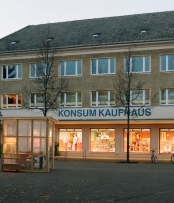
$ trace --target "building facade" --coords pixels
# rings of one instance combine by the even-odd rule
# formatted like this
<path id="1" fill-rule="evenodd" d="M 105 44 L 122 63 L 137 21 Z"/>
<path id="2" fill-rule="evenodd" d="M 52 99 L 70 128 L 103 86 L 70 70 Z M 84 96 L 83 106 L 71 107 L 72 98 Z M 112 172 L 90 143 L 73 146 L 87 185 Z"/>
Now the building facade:
<path id="1" fill-rule="evenodd" d="M 56 119 L 56 142 L 59 142 L 60 155 L 77 156 L 81 157 L 84 153 L 89 157 L 110 157 L 121 158 L 126 157 L 127 133 L 127 120 L 125 109 L 121 106 L 119 107 L 115 105 L 115 78 L 119 70 L 124 71 L 124 65 L 126 54 L 131 50 L 131 59 L 136 61 L 136 69 L 135 73 L 138 79 L 144 83 L 140 96 L 135 103 L 131 103 L 129 147 L 130 153 L 130 157 L 137 158 L 150 157 L 150 151 L 155 148 L 159 157 L 169 159 L 174 149 L 174 79 L 174 11 L 165 12 L 95 19 L 50 24 L 50 38 L 53 48 L 57 50 L 54 63 L 57 70 L 57 79 L 63 76 L 67 79 L 70 88 L 66 92 L 62 92 L 59 97 L 61 102 L 56 112 L 50 112 L 49 115 Z M 4 117 L 29 117 L 37 116 L 42 114 L 36 110 L 25 109 L 22 102 L 23 100 L 22 87 L 25 81 L 32 82 L 35 78 L 31 67 L 38 65 L 37 56 L 39 49 L 39 37 L 43 34 L 44 30 L 47 25 L 37 25 L 24 28 L 0 40 L 0 57 L 1 77 L 0 84 L 1 106 L 1 111 Z M 39 92 L 33 92 L 32 98 L 29 102 L 31 108 L 39 103 Z M 155 95 L 152 100 L 148 99 L 153 95 Z M 151 101 L 146 103 L 147 99 Z"/>

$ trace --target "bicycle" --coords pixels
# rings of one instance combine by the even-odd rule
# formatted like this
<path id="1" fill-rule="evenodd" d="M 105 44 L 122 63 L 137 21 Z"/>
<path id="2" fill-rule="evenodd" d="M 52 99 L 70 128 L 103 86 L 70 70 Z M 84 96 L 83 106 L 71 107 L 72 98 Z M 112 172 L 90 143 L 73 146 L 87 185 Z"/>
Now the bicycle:
<path id="1" fill-rule="evenodd" d="M 157 157 L 155 155 L 155 150 L 156 148 L 152 150 L 151 153 L 151 159 L 152 163 L 156 164 L 158 161 Z M 173 158 L 173 160 L 174 160 L 174 159 Z"/>
<path id="2" fill-rule="evenodd" d="M 174 165 L 174 152 L 171 157 L 171 161 Z"/>

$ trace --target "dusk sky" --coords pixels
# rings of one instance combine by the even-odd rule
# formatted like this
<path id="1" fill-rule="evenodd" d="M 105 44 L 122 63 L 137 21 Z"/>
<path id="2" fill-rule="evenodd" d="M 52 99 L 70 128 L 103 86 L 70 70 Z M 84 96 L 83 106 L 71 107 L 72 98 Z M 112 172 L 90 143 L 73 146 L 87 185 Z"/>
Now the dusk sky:
<path id="1" fill-rule="evenodd" d="M 174 0 L 126 0 L 0 0 L 0 5 L 1 9 L 0 16 L 0 38 L 1 38 L 12 33 L 29 25 L 32 25 L 57 22 L 78 20 L 85 19 L 106 17 L 115 16 L 128 15 L 132 14 L 145 13 L 155 12 L 168 11 L 174 10 Z"/>

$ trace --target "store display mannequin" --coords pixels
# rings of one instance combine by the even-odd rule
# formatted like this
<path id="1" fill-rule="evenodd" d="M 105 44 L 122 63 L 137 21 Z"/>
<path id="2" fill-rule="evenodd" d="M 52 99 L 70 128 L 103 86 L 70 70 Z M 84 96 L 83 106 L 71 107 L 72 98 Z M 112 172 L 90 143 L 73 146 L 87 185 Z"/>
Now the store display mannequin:
<path id="1" fill-rule="evenodd" d="M 140 134 L 136 133 L 136 145 L 137 151 L 139 151 L 140 143 Z"/>
<path id="2" fill-rule="evenodd" d="M 68 140 L 67 136 L 64 136 L 63 138 L 64 148 L 65 152 L 67 149 L 67 144 Z"/>
<path id="3" fill-rule="evenodd" d="M 76 151 L 77 149 L 77 134 L 74 134 L 73 138 L 72 151 Z"/>
<path id="4" fill-rule="evenodd" d="M 78 136 L 78 142 L 77 145 L 78 143 L 77 148 L 78 151 L 82 151 L 82 135 L 80 133 Z"/>

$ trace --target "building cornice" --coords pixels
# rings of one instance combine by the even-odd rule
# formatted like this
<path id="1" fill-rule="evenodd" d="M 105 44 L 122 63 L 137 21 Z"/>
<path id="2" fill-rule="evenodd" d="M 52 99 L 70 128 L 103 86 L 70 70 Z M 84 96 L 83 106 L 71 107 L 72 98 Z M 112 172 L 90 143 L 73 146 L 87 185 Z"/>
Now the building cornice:
<path id="1" fill-rule="evenodd" d="M 133 51 L 146 51 L 150 50 L 169 49 L 174 49 L 174 41 L 162 41 L 160 42 L 151 42 L 126 44 L 108 45 L 95 46 L 85 47 L 58 49 L 57 49 L 55 57 L 56 56 L 73 56 L 78 55 L 97 54 L 125 52 L 129 50 L 130 49 Z M 38 58 L 39 51 L 25 51 L 23 52 L 3 53 L 0 54 L 0 61 L 4 60 L 8 60 L 25 59 Z"/>

